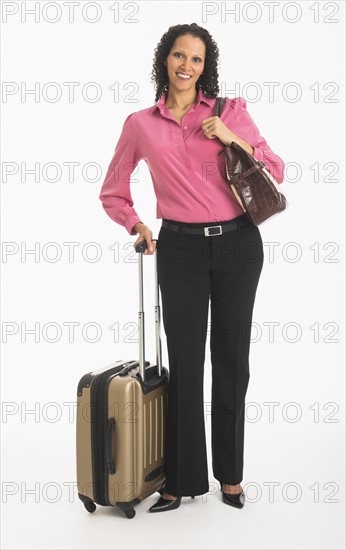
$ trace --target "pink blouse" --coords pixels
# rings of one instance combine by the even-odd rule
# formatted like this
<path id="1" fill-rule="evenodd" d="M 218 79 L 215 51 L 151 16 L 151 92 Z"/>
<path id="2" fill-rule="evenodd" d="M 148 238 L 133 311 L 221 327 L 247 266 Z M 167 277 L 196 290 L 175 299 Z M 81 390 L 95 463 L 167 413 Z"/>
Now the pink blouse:
<path id="1" fill-rule="evenodd" d="M 106 212 L 115 222 L 125 227 L 130 235 L 138 234 L 133 228 L 135 224 L 142 221 L 134 208 L 130 188 L 130 177 L 140 160 L 145 160 L 150 172 L 157 201 L 155 217 L 191 223 L 229 220 L 244 213 L 228 184 L 221 174 L 225 155 L 217 154 L 225 147 L 218 138 L 208 139 L 201 128 L 203 120 L 213 115 L 214 98 L 208 98 L 199 88 L 197 101 L 184 116 L 180 125 L 171 112 L 165 107 L 166 93 L 152 106 L 133 113 L 127 116 L 104 180 L 99 197 Z M 264 161 L 268 170 L 278 183 L 282 183 L 284 176 L 284 161 L 271 150 L 247 110 L 245 99 L 238 97 L 233 99 L 228 98 L 220 118 L 228 128 L 254 148 L 253 157 Z"/>

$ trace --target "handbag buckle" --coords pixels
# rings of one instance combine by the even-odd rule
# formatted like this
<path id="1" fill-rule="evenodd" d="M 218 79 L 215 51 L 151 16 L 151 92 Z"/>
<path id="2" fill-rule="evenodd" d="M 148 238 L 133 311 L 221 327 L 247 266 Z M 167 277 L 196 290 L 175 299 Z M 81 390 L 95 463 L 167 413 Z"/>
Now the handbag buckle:
<path id="1" fill-rule="evenodd" d="M 211 236 L 218 235 L 222 234 L 222 226 L 220 225 L 216 225 L 218 226 L 212 226 L 204 227 L 204 232 L 205 236 Z M 218 233 L 212 232 L 214 233 L 209 233 L 209 230 L 215 229 L 219 228 L 219 232 Z"/>

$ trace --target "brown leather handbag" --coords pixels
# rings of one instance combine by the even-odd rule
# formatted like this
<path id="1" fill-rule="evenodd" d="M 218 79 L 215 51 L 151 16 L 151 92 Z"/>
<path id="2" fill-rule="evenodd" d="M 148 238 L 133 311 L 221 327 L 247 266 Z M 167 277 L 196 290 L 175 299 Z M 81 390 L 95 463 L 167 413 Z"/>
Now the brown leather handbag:
<path id="1" fill-rule="evenodd" d="M 277 183 L 273 177 L 265 168 L 265 162 L 257 160 L 236 142 L 232 142 L 230 145 L 224 146 L 224 150 L 219 153 L 225 153 L 224 176 L 239 203 L 251 221 L 256 225 L 262 224 L 261 223 L 286 209 L 288 205 L 287 199 L 277 188 Z M 220 116 L 227 99 L 219 96 L 216 100 L 213 116 Z"/>

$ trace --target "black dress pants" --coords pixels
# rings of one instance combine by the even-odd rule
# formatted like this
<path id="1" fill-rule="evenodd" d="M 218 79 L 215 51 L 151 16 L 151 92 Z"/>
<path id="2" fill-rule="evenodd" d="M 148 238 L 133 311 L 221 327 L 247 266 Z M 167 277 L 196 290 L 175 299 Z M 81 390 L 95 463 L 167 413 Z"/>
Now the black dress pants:
<path id="1" fill-rule="evenodd" d="M 170 375 L 165 449 L 166 491 L 175 496 L 201 495 L 208 492 L 209 488 L 205 427 L 203 386 L 206 336 L 209 330 L 212 368 L 211 408 L 212 464 L 214 477 L 221 483 L 237 485 L 243 478 L 244 422 L 245 397 L 249 380 L 249 356 L 252 316 L 257 287 L 263 264 L 263 243 L 259 229 L 244 214 L 232 220 L 240 221 L 235 230 L 211 236 L 176 233 L 161 226 L 157 242 L 157 265 L 162 304 L 162 316 L 166 336 Z M 230 221 L 198 223 L 188 223 L 168 220 L 182 226 L 195 227 L 223 225 Z M 208 321 L 209 298 L 211 317 Z"/>

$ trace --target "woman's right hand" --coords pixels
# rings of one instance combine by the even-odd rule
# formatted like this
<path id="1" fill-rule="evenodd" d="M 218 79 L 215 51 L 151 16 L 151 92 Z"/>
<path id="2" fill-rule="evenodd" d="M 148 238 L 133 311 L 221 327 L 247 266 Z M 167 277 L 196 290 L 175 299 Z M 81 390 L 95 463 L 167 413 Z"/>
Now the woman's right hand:
<path id="1" fill-rule="evenodd" d="M 153 235 L 152 232 L 145 224 L 138 222 L 138 223 L 134 225 L 133 229 L 139 233 L 139 237 L 138 238 L 134 244 L 134 247 L 142 241 L 146 239 L 148 248 L 145 249 L 144 254 L 149 254 L 151 255 L 155 253 L 156 247 L 156 241 L 153 241 L 152 238 Z"/>

